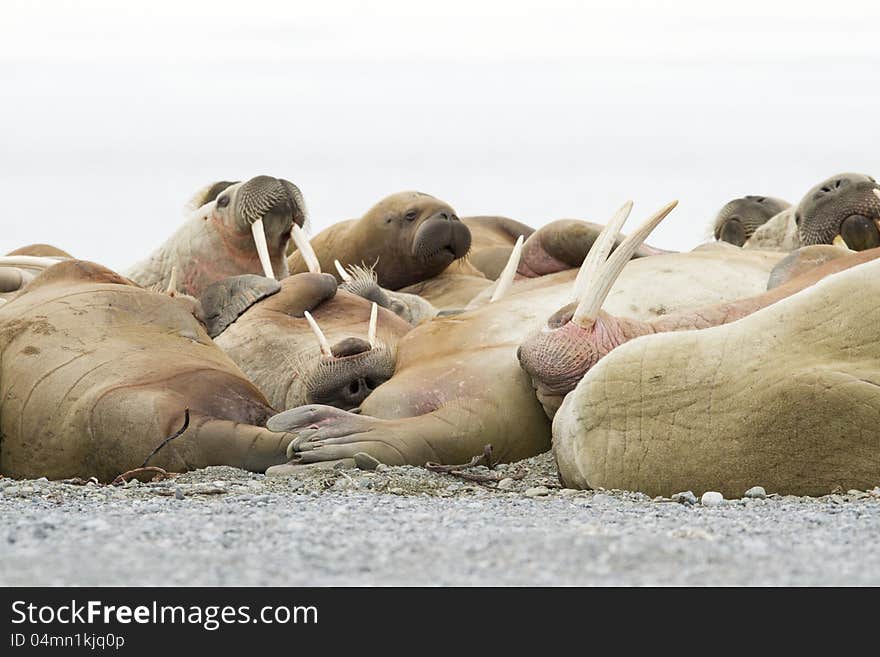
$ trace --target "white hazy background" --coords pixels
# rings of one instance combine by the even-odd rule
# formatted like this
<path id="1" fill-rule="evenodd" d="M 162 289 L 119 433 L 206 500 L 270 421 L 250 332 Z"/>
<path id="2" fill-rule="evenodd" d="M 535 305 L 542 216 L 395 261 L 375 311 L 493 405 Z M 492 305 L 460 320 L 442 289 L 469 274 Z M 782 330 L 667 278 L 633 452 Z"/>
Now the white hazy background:
<path id="1" fill-rule="evenodd" d="M 635 220 L 674 197 L 682 203 L 650 240 L 660 247 L 686 249 L 702 241 L 713 216 L 728 199 L 749 193 L 775 195 L 795 203 L 816 181 L 844 170 L 877 174 L 880 115 L 880 2 L 581 2 L 449 1 L 428 3 L 335 1 L 127 2 L 3 0 L 0 6 L 0 253 L 32 242 L 46 242 L 122 270 L 156 248 L 182 222 L 182 207 L 195 190 L 213 180 L 246 178 L 262 173 L 289 178 L 303 189 L 315 231 L 338 220 L 358 216 L 381 197 L 407 188 L 425 191 L 450 202 L 460 214 L 504 214 L 537 226 L 563 216 L 603 222 L 628 197 L 636 202 Z"/>

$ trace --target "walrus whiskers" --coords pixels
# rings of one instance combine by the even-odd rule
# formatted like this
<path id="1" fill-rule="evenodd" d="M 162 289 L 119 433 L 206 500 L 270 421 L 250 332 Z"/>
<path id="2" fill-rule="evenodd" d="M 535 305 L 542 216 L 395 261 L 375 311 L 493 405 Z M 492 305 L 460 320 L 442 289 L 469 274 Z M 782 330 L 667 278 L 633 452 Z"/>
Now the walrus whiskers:
<path id="1" fill-rule="evenodd" d="M 317 323 L 309 312 L 305 310 L 304 315 L 316 337 L 317 337 L 320 347 L 321 353 L 325 356 L 333 358 L 333 354 L 329 342 Z"/>
<path id="2" fill-rule="evenodd" d="M 266 240 L 262 218 L 254 221 L 251 225 L 251 229 L 258 254 L 263 268 L 264 274 L 267 278 L 275 278 L 270 258 L 268 247 Z"/>
<path id="3" fill-rule="evenodd" d="M 506 295 L 513 283 L 518 268 L 524 241 L 524 236 L 520 235 L 517 239 L 503 270 L 497 280 L 495 290 L 490 299 L 490 303 L 500 300 Z"/>
<path id="4" fill-rule="evenodd" d="M 378 307 L 376 302 L 373 302 L 371 306 L 371 311 L 368 330 L 368 342 L 372 350 L 376 348 L 377 312 Z"/>
<path id="5" fill-rule="evenodd" d="M 304 232 L 297 224 L 292 225 L 292 237 L 310 273 L 321 273 L 320 265 L 317 257 L 307 237 Z"/>
<path id="6" fill-rule="evenodd" d="M 637 230 L 630 234 L 608 258 L 602 267 L 588 283 L 578 306 L 575 311 L 571 321 L 584 328 L 589 328 L 594 324 L 602 305 L 615 281 L 626 264 L 655 227 L 676 207 L 678 201 L 672 201 L 646 220 Z"/>
<path id="7" fill-rule="evenodd" d="M 578 273 L 574 284 L 572 301 L 577 301 L 583 296 L 586 289 L 590 287 L 598 272 L 607 259 L 610 253 L 617 236 L 632 210 L 633 202 L 628 200 L 615 214 L 602 230 L 590 249 Z"/>

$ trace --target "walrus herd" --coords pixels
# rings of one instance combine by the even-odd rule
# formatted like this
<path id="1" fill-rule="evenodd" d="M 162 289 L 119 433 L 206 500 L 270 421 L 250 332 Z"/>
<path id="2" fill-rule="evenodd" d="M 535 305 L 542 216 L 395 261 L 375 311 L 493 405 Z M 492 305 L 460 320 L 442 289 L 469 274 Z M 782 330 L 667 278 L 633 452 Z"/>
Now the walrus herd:
<path id="1" fill-rule="evenodd" d="M 309 238 L 304 193 L 287 179 L 266 176 L 213 183 L 194 194 L 185 222 L 164 244 L 122 273 L 47 244 L 23 246 L 0 258 L 0 473 L 6 476 L 109 480 L 147 465 L 178 471 L 223 464 L 279 476 L 307 468 L 466 463 L 490 444 L 495 461 L 514 462 L 552 449 L 565 487 L 619 488 L 666 496 L 686 490 L 736 497 L 755 484 L 780 494 L 817 495 L 880 484 L 880 305 L 870 301 L 880 288 L 880 186 L 869 176 L 847 172 L 812 187 L 796 205 L 768 196 L 749 195 L 726 202 L 711 225 L 713 239 L 684 254 L 648 246 L 650 232 L 676 208 L 672 201 L 630 231 L 623 231 L 633 205 L 626 202 L 605 225 L 567 218 L 534 227 L 500 216 L 459 217 L 451 204 L 419 191 L 400 192 L 380 200 L 359 218 L 339 222 Z"/>

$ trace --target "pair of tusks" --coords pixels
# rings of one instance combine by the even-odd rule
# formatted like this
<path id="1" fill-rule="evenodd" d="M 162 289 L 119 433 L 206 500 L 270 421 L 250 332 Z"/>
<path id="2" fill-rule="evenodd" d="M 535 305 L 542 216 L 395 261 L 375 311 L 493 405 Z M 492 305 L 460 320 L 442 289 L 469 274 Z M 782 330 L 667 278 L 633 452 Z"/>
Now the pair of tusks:
<path id="1" fill-rule="evenodd" d="M 305 311 L 304 315 L 318 341 L 321 352 L 324 356 L 332 358 L 334 355 L 328 340 L 318 324 L 309 311 Z M 368 342 L 371 349 L 375 349 L 377 342 L 376 338 L 377 328 L 377 305 L 374 301 L 371 306 L 371 310 L 368 331 Z"/>
<path id="2" fill-rule="evenodd" d="M 310 272 L 315 273 L 321 273 L 320 265 L 316 255 L 306 235 L 299 225 L 293 223 L 292 230 L 292 237 L 297 248 L 301 254 Z M 262 219 L 258 219 L 251 224 L 251 228 L 256 248 L 266 277 L 274 279 L 275 275 L 272 267 L 265 235 Z"/>
<path id="3" fill-rule="evenodd" d="M 625 238 L 609 257 L 617 236 L 631 212 L 633 203 L 629 200 L 616 213 L 602 231 L 592 246 L 577 275 L 574 287 L 574 300 L 579 302 L 571 321 L 584 328 L 590 328 L 594 324 L 600 310 L 615 281 L 627 263 L 656 226 L 676 207 L 678 201 L 672 201 L 646 220 L 639 228 Z"/>
<path id="4" fill-rule="evenodd" d="M 837 234 L 832 241 L 832 245 L 849 251 L 853 251 L 846 242 L 842 235 Z M 880 199 L 880 190 L 876 189 L 872 189 L 873 193 Z M 880 229 L 880 221 L 875 221 L 877 225 L 879 231 Z"/>

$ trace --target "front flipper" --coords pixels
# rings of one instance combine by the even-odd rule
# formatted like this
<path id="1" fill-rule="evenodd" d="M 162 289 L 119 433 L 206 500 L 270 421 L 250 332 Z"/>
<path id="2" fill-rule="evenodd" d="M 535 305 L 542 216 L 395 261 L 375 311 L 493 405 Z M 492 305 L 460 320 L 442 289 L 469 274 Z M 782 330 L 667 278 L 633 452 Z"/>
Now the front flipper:
<path id="1" fill-rule="evenodd" d="M 534 397 L 529 397 L 529 403 L 518 404 L 502 413 L 497 404 L 485 400 L 457 400 L 426 414 L 413 417 L 385 419 L 343 411 L 335 407 L 310 405 L 289 410 L 270 418 L 266 427 L 273 431 L 284 431 L 297 435 L 288 447 L 289 464 L 272 468 L 266 474 L 290 474 L 295 466 L 331 462 L 353 465 L 355 456 L 361 452 L 387 465 L 423 465 L 429 461 L 444 464 L 464 463 L 481 452 L 486 444 L 492 444 L 495 457 L 502 462 L 510 462 L 536 455 L 550 448 L 550 426 L 546 416 Z"/>

